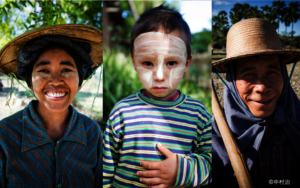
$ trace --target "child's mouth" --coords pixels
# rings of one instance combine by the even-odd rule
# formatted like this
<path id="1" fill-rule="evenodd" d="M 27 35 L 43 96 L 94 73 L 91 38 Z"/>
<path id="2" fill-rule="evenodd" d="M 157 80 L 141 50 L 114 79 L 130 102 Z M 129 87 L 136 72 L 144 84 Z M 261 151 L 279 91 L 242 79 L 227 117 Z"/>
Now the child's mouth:
<path id="1" fill-rule="evenodd" d="M 154 87 L 154 90 L 157 92 L 163 92 L 168 88 L 164 87 Z"/>

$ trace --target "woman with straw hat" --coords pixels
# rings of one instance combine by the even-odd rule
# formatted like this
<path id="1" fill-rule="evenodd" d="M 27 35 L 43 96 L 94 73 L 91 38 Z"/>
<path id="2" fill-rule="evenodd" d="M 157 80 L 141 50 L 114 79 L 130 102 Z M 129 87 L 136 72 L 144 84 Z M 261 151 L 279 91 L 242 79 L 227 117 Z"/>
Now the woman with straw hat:
<path id="1" fill-rule="evenodd" d="M 227 57 L 218 61 L 213 62 L 212 66 L 215 73 L 226 73 L 226 77 L 224 93 L 224 110 L 226 121 L 240 151 L 243 153 L 246 164 L 249 170 L 254 187 L 267 187 L 271 185 L 281 184 L 299 186 L 299 181 L 295 178 L 300 177 L 300 163 L 297 159 L 300 155 L 300 102 L 289 83 L 290 78 L 287 73 L 286 64 L 291 63 L 296 63 L 300 58 L 300 52 L 294 51 L 282 51 L 281 42 L 272 24 L 265 20 L 257 18 L 251 18 L 239 22 L 232 26 L 227 35 Z M 229 157 L 217 124 L 213 119 L 213 138 L 212 142 L 213 152 L 213 187 L 237 187 L 237 182 L 236 177 L 240 174 L 234 174 Z"/>
<path id="2" fill-rule="evenodd" d="M 24 80 L 37 99 L 32 101 L 22 110 L 0 121 L 0 187 L 102 187 L 102 138 L 99 125 L 89 118 L 78 112 L 70 105 L 81 85 L 83 80 L 89 78 L 97 66 L 102 63 L 102 32 L 90 26 L 82 25 L 56 25 L 30 31 L 16 38 L 7 44 L 0 52 L 0 72 L 18 79 Z"/>

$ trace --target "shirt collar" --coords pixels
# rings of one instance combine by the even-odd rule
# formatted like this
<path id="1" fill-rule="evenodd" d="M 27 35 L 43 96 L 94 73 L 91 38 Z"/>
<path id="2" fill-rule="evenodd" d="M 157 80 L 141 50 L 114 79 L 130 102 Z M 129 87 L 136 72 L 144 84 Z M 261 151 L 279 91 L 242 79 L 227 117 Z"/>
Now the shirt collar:
<path id="1" fill-rule="evenodd" d="M 172 96 L 165 101 L 174 101 L 179 97 L 180 93 L 177 89 L 176 92 L 173 96 Z M 143 95 L 149 98 L 150 98 L 147 93 L 146 90 L 147 89 L 142 89 L 142 91 L 141 91 Z"/>
<path id="2" fill-rule="evenodd" d="M 44 126 L 40 120 L 33 107 L 34 102 L 35 103 L 39 101 L 31 101 L 29 105 L 23 110 L 23 117 L 22 121 L 23 125 L 22 136 L 22 152 L 24 152 L 31 149 L 45 144 L 53 141 L 49 136 Z M 60 139 L 60 141 L 65 140 L 73 141 L 81 143 L 87 146 L 87 140 L 85 127 L 83 123 L 79 120 L 78 116 L 78 112 L 70 105 L 70 111 L 72 114 L 64 135 Z"/>
<path id="3" fill-rule="evenodd" d="M 161 108 L 174 108 L 181 104 L 186 100 L 187 96 L 184 94 L 179 90 L 176 90 L 180 93 L 177 95 L 179 95 L 175 100 L 171 101 L 164 101 L 152 99 L 147 97 L 143 95 L 143 90 L 140 90 L 140 92 L 136 94 L 137 97 L 147 104 Z"/>

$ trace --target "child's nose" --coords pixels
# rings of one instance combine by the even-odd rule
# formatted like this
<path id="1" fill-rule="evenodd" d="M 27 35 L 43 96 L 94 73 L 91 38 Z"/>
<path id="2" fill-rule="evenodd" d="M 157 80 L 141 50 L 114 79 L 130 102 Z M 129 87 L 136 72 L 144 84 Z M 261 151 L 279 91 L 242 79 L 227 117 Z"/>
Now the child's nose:
<path id="1" fill-rule="evenodd" d="M 162 67 L 158 67 L 156 74 L 156 78 L 159 80 L 162 80 L 163 78 L 163 68 Z"/>
<path id="2" fill-rule="evenodd" d="M 163 70 L 163 66 L 164 56 L 160 55 L 158 57 L 158 65 L 157 69 L 155 73 L 155 76 L 156 80 L 163 80 L 164 74 Z"/>

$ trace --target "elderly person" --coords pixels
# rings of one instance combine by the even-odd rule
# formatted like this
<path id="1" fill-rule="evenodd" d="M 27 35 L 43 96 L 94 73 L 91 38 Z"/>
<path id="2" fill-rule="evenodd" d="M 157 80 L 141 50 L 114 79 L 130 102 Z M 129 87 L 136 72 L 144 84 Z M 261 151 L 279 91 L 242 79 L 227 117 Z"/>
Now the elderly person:
<path id="1" fill-rule="evenodd" d="M 27 32 L 8 43 L 0 52 L 0 72 L 7 75 L 15 74 L 17 78 L 25 81 L 34 94 L 37 100 L 33 100 L 22 110 L 0 121 L 0 187 L 102 187 L 102 138 L 99 125 L 89 118 L 78 112 L 70 105 L 81 85 L 84 79 L 88 78 L 102 61 L 102 32 L 90 26 L 78 25 L 57 25 Z"/>
<path id="2" fill-rule="evenodd" d="M 241 21 L 232 26 L 227 35 L 227 57 L 213 63 L 213 71 L 217 73 L 226 73 L 226 77 L 224 93 L 224 111 L 227 122 L 240 150 L 244 155 L 254 187 L 267 187 L 271 185 L 291 185 L 294 187 L 299 187 L 300 168 L 299 164 L 300 152 L 300 103 L 298 98 L 289 83 L 289 78 L 286 66 L 287 63 L 297 62 L 300 58 L 300 53 L 295 51 L 282 51 L 281 42 L 272 24 L 265 20 L 256 18 Z M 238 187 L 237 181 L 230 162 L 225 146 L 218 128 L 214 119 L 213 124 L 213 138 L 212 142 L 213 152 L 213 164 L 212 168 L 213 174 L 213 187 Z"/>

